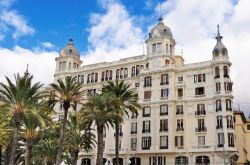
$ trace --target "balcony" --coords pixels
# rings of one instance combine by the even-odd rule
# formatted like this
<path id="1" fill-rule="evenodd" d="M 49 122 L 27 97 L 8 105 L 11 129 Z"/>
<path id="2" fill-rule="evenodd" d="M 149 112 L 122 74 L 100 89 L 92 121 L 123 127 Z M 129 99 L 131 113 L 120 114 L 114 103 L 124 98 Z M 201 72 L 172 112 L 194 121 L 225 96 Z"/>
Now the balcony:
<path id="1" fill-rule="evenodd" d="M 121 138 L 123 136 L 123 132 L 120 132 L 118 133 Z M 114 133 L 114 138 L 116 135 L 116 133 Z"/>
<path id="2" fill-rule="evenodd" d="M 150 146 L 142 146 L 142 150 L 150 150 Z"/>
<path id="3" fill-rule="evenodd" d="M 168 85 L 170 83 L 168 82 L 161 82 L 160 85 Z"/>
<path id="4" fill-rule="evenodd" d="M 214 79 L 220 78 L 220 75 L 215 75 Z"/>
<path id="5" fill-rule="evenodd" d="M 234 128 L 233 125 L 227 125 L 227 128 L 233 129 Z"/>
<path id="6" fill-rule="evenodd" d="M 206 149 L 211 148 L 211 146 L 201 145 L 197 145 L 199 146 L 193 146 L 192 149 Z"/>
<path id="7" fill-rule="evenodd" d="M 226 111 L 232 111 L 232 108 L 227 108 Z"/>
<path id="8" fill-rule="evenodd" d="M 182 131 L 184 131 L 184 128 L 182 127 L 180 127 L 176 129 L 177 132 Z"/>
<path id="9" fill-rule="evenodd" d="M 217 124 L 216 129 L 223 129 L 223 126 L 222 125 L 218 125 Z"/>
<path id="10" fill-rule="evenodd" d="M 224 147 L 224 144 L 218 144 L 217 147 L 219 148 Z"/>
<path id="11" fill-rule="evenodd" d="M 224 75 L 224 78 L 229 78 L 229 75 Z"/>
<path id="12" fill-rule="evenodd" d="M 195 111 L 195 115 L 198 116 L 206 115 L 206 111 L 204 110 L 197 110 L 199 111 Z"/>
<path id="13" fill-rule="evenodd" d="M 177 115 L 183 115 L 183 110 L 181 110 L 177 109 L 176 114 Z"/>
<path id="14" fill-rule="evenodd" d="M 162 132 L 167 132 L 168 130 L 168 128 L 163 128 L 158 131 Z"/>
<path id="15" fill-rule="evenodd" d="M 235 147 L 235 145 L 233 144 L 229 144 L 229 147 Z"/>
<path id="16" fill-rule="evenodd" d="M 164 112 L 160 113 L 160 116 L 164 116 L 168 115 L 168 112 Z"/>
<path id="17" fill-rule="evenodd" d="M 163 149 L 168 149 L 168 146 L 161 146 L 158 148 Z"/>
<path id="18" fill-rule="evenodd" d="M 216 112 L 222 111 L 222 109 L 220 108 L 216 108 Z"/>
<path id="19" fill-rule="evenodd" d="M 150 133 L 150 129 L 148 130 L 142 130 L 142 133 Z"/>
<path id="20" fill-rule="evenodd" d="M 203 132 L 207 132 L 207 127 L 204 127 L 200 128 L 195 128 L 195 132 L 200 132 L 198 133 Z"/>
<path id="21" fill-rule="evenodd" d="M 137 134 L 137 131 L 133 130 L 132 132 L 131 130 L 131 134 Z"/>

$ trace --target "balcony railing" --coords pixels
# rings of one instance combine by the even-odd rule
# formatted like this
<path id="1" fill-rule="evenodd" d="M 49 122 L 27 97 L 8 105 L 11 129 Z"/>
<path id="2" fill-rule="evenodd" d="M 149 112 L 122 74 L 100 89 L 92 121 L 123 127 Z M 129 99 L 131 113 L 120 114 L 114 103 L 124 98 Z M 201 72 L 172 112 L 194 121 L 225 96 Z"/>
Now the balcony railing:
<path id="1" fill-rule="evenodd" d="M 176 131 L 184 131 L 184 128 L 182 127 L 178 128 L 177 127 Z"/>
<path id="2" fill-rule="evenodd" d="M 142 146 L 142 150 L 150 150 L 150 146 Z"/>
<path id="3" fill-rule="evenodd" d="M 227 128 L 229 128 L 233 129 L 234 128 L 233 125 L 227 125 Z"/>
<path id="4" fill-rule="evenodd" d="M 206 111 L 204 110 L 197 110 L 199 111 L 195 111 L 195 115 L 198 116 L 202 115 L 206 115 Z"/>
<path id="5" fill-rule="evenodd" d="M 216 108 L 216 112 L 222 111 L 222 110 L 221 106 L 220 108 Z"/>
<path id="6" fill-rule="evenodd" d="M 217 124 L 216 129 L 222 129 L 224 127 L 222 125 L 218 125 Z"/>
<path id="7" fill-rule="evenodd" d="M 142 133 L 150 133 L 150 129 L 148 130 L 142 130 Z"/>
<path id="8" fill-rule="evenodd" d="M 158 148 L 163 149 L 168 149 L 168 146 L 161 146 Z"/>
<path id="9" fill-rule="evenodd" d="M 227 108 L 226 111 L 232 111 L 232 108 Z"/>
<path id="10" fill-rule="evenodd" d="M 184 149 L 184 146 L 178 146 L 175 148 L 180 149 Z"/>
<path id="11" fill-rule="evenodd" d="M 163 116 L 168 115 L 168 112 L 164 112 L 159 114 L 161 115 L 159 116 Z"/>
<path id="12" fill-rule="evenodd" d="M 168 130 L 168 128 L 163 128 L 158 131 L 162 132 L 167 132 Z"/>
<path id="13" fill-rule="evenodd" d="M 217 146 L 218 148 L 223 147 L 224 147 L 224 144 L 218 144 Z"/>
<path id="14" fill-rule="evenodd" d="M 195 128 L 195 131 L 198 132 L 207 132 L 207 127 L 204 127 L 200 128 Z"/>
<path id="15" fill-rule="evenodd" d="M 137 134 L 137 131 L 131 131 L 131 134 Z"/>
<path id="16" fill-rule="evenodd" d="M 123 136 L 123 132 L 119 132 L 119 134 L 118 132 L 119 136 Z M 116 133 L 114 133 L 114 138 L 116 135 Z"/>
<path id="17" fill-rule="evenodd" d="M 217 79 L 215 78 L 220 78 L 220 75 L 214 75 L 216 76 L 213 78 Z"/>
<path id="18" fill-rule="evenodd" d="M 183 110 L 177 110 L 176 113 L 176 115 L 183 115 Z"/>
<path id="19" fill-rule="evenodd" d="M 199 146 L 193 146 L 192 149 L 202 149 L 211 148 L 211 146 L 201 145 L 197 145 Z"/>

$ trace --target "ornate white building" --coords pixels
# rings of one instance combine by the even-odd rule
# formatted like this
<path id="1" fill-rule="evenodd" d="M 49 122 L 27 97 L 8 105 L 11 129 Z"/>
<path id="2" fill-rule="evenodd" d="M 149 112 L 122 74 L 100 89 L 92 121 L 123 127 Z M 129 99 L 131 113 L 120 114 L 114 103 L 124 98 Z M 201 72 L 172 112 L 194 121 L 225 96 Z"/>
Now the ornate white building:
<path id="1" fill-rule="evenodd" d="M 98 93 L 102 89 L 102 85 L 106 83 L 117 79 L 127 81 L 137 90 L 140 102 L 143 107 L 138 116 L 131 114 L 129 118 L 125 118 L 124 123 L 120 127 L 120 162 L 124 165 L 130 164 L 135 165 L 204 164 L 217 164 L 232 163 L 237 157 L 237 151 L 235 147 L 235 136 L 232 106 L 232 83 L 229 70 L 231 63 L 229 59 L 227 48 L 223 45 L 221 36 L 218 27 L 218 33 L 216 37 L 217 42 L 212 52 L 211 60 L 197 63 L 184 64 L 184 59 L 180 56 L 175 54 L 175 42 L 170 28 L 165 25 L 160 17 L 158 24 L 152 28 L 146 41 L 147 47 L 147 55 L 143 55 L 122 59 L 118 61 L 97 63 L 90 65 L 83 65 L 78 52 L 75 47 L 72 39 L 60 52 L 60 56 L 56 58 L 56 62 L 55 81 L 66 76 L 74 76 L 76 81 L 83 84 L 86 91 L 90 94 Z M 115 145 L 114 130 L 111 128 L 106 132 L 104 158 L 106 163 L 111 162 L 115 156 Z M 78 163 L 84 165 L 94 165 L 96 160 L 96 149 L 89 153 L 81 153 L 80 158 Z M 59 105 L 57 109 L 60 118 L 62 113 Z"/>

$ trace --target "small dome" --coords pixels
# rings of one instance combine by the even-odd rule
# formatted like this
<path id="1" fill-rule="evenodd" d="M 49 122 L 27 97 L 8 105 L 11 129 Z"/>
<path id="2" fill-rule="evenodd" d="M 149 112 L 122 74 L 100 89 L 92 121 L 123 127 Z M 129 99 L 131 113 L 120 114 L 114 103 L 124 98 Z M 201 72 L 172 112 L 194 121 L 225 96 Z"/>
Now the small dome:
<path id="1" fill-rule="evenodd" d="M 228 53 L 227 49 L 223 43 L 222 42 L 222 38 L 224 38 L 220 35 L 219 26 L 220 25 L 217 25 L 218 31 L 217 36 L 214 38 L 218 41 L 217 42 L 213 50 L 213 55 L 215 56 L 219 56 L 219 54 L 226 55 L 228 55 Z"/>
<path id="2" fill-rule="evenodd" d="M 157 37 L 161 36 L 165 36 L 168 37 L 173 38 L 171 30 L 168 26 L 164 25 L 163 20 L 162 18 L 159 18 L 159 22 L 156 26 L 152 28 L 149 34 L 149 38 Z"/>
<path id="3" fill-rule="evenodd" d="M 80 55 L 78 51 L 74 46 L 73 41 L 73 39 L 69 39 L 69 41 L 67 45 L 62 49 L 61 49 L 60 53 L 59 53 L 61 57 L 65 57 L 74 55 L 75 56 L 80 57 Z"/>

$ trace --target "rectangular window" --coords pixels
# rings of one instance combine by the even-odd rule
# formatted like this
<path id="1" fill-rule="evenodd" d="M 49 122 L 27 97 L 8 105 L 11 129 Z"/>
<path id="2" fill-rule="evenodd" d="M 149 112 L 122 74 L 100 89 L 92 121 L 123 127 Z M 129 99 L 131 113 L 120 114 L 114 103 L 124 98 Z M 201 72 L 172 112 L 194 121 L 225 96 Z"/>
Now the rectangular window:
<path id="1" fill-rule="evenodd" d="M 131 138 L 131 150 L 136 150 L 137 146 L 137 138 Z"/>
<path id="2" fill-rule="evenodd" d="M 222 116 L 217 116 L 217 124 L 216 129 L 222 129 L 223 127 L 223 123 Z"/>
<path id="3" fill-rule="evenodd" d="M 146 117 L 150 117 L 151 109 L 149 106 L 147 106 L 143 108 L 143 115 L 141 116 Z"/>
<path id="4" fill-rule="evenodd" d="M 234 117 L 230 116 L 225 117 L 227 118 L 227 128 L 229 128 L 233 129 L 233 118 Z"/>
<path id="5" fill-rule="evenodd" d="M 151 91 L 145 91 L 144 94 L 144 99 L 151 99 Z"/>
<path id="6" fill-rule="evenodd" d="M 247 130 L 250 130 L 250 124 L 247 125 Z"/>
<path id="7" fill-rule="evenodd" d="M 136 84 L 135 82 L 135 87 L 139 87 L 140 83 L 138 81 Z"/>
<path id="8" fill-rule="evenodd" d="M 175 136 L 175 146 L 177 147 L 181 147 L 181 149 L 184 145 L 183 136 Z"/>
<path id="9" fill-rule="evenodd" d="M 199 75 L 194 75 L 194 83 L 199 82 L 205 82 L 206 80 L 206 75 L 204 74 L 197 74 Z"/>
<path id="10" fill-rule="evenodd" d="M 176 131 L 184 131 L 183 123 L 183 119 L 177 119 L 177 127 Z"/>
<path id="11" fill-rule="evenodd" d="M 205 136 L 198 136 L 198 147 L 204 147 L 205 145 Z"/>
<path id="12" fill-rule="evenodd" d="M 161 53 L 162 51 L 162 43 L 157 43 L 157 53 Z"/>
<path id="13" fill-rule="evenodd" d="M 218 147 L 223 147 L 224 145 L 224 133 L 218 133 Z"/>
<path id="14" fill-rule="evenodd" d="M 230 82 L 224 82 L 224 87 L 226 92 L 232 92 L 232 83 Z"/>
<path id="15" fill-rule="evenodd" d="M 134 121 L 131 125 L 131 134 L 137 134 L 137 123 L 135 122 Z"/>
<path id="16" fill-rule="evenodd" d="M 142 137 L 142 143 L 141 147 L 142 145 L 142 150 L 149 150 L 151 146 L 151 137 Z"/>
<path id="17" fill-rule="evenodd" d="M 220 82 L 217 82 L 216 85 L 216 92 L 220 92 L 221 90 L 221 86 Z"/>
<path id="18" fill-rule="evenodd" d="M 143 121 L 143 126 L 142 133 L 150 133 L 150 121 Z"/>
<path id="19" fill-rule="evenodd" d="M 168 115 L 168 105 L 161 105 L 160 108 L 160 116 Z"/>
<path id="20" fill-rule="evenodd" d="M 176 105 L 176 115 L 182 115 L 183 113 L 183 105 Z"/>
<path id="21" fill-rule="evenodd" d="M 218 78 L 220 78 L 220 73 L 219 66 L 216 66 L 215 69 L 215 79 Z"/>
<path id="22" fill-rule="evenodd" d="M 182 82 L 183 80 L 183 76 L 179 76 L 181 77 L 178 77 L 178 82 Z"/>
<path id="23" fill-rule="evenodd" d="M 165 89 L 161 89 L 161 98 L 168 98 L 168 93 L 169 95 L 168 91 L 169 93 L 168 88 L 163 88 Z"/>
<path id="24" fill-rule="evenodd" d="M 154 45 L 153 43 L 152 48 L 152 53 L 156 53 L 157 48 L 155 43 Z"/>
<path id="25" fill-rule="evenodd" d="M 133 119 L 137 118 L 138 115 L 136 113 L 132 112 L 131 118 Z"/>
<path id="26" fill-rule="evenodd" d="M 225 78 L 229 78 L 229 70 L 227 66 L 224 66 L 223 68 L 224 72 L 224 76 Z"/>
<path id="27" fill-rule="evenodd" d="M 184 89 L 181 88 L 177 89 L 178 97 L 180 97 L 178 98 L 183 97 L 183 90 Z"/>
<path id="28" fill-rule="evenodd" d="M 161 85 L 164 85 L 169 84 L 168 75 L 169 74 L 162 74 L 161 77 Z"/>
<path id="29" fill-rule="evenodd" d="M 228 146 L 230 147 L 234 147 L 234 137 L 233 133 L 228 133 Z"/>
<path id="30" fill-rule="evenodd" d="M 160 136 L 160 149 L 168 149 L 168 136 Z"/>
<path id="31" fill-rule="evenodd" d="M 197 87 L 199 88 L 195 88 L 195 95 L 198 95 L 196 96 L 200 95 L 204 95 L 205 93 L 205 88 L 203 87 Z"/>
<path id="32" fill-rule="evenodd" d="M 205 126 L 205 119 L 198 119 L 198 127 L 196 131 L 197 132 L 206 132 L 207 130 Z"/>
<path id="33" fill-rule="evenodd" d="M 144 78 L 144 87 L 150 87 L 152 85 L 151 82 L 151 76 L 148 76 Z"/>
<path id="34" fill-rule="evenodd" d="M 160 132 L 164 132 L 168 131 L 168 119 L 164 119 L 160 120 Z"/>

